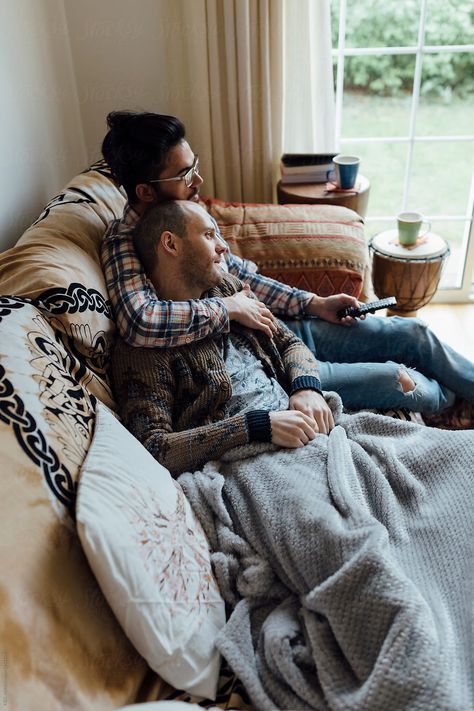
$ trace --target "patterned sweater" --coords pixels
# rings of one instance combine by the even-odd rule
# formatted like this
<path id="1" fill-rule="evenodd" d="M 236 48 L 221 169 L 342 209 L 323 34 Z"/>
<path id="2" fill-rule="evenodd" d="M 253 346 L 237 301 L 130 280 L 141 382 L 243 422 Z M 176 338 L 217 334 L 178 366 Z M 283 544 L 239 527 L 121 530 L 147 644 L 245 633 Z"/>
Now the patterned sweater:
<path id="1" fill-rule="evenodd" d="M 220 349 L 221 337 L 209 337 L 183 346 L 164 349 L 134 348 L 121 340 L 117 341 L 112 358 L 111 371 L 112 383 L 120 414 L 126 427 L 141 441 L 151 454 L 175 475 L 198 468 L 207 461 L 218 458 L 230 448 L 259 438 L 259 410 L 226 418 L 224 406 L 232 394 L 231 384 Z M 289 394 L 305 388 L 320 389 L 320 384 L 317 362 L 309 349 L 283 324 L 278 321 L 278 330 L 271 339 L 259 332 L 232 322 L 232 329 L 244 334 L 268 375 L 277 379 Z M 241 281 L 227 273 L 219 285 L 208 292 L 209 297 L 226 297 L 242 289 Z"/>

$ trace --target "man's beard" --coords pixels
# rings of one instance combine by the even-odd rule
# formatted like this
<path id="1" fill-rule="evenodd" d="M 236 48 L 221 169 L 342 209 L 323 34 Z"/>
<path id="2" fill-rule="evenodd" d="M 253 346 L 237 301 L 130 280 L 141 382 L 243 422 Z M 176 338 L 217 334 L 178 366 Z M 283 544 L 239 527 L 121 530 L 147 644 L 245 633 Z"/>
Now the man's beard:
<path id="1" fill-rule="evenodd" d="M 174 200 L 184 199 L 178 198 L 165 193 L 159 185 L 155 185 L 155 190 L 156 200 L 157 204 Z M 193 188 L 188 197 L 184 198 L 185 199 L 190 201 L 197 202 L 199 201 L 199 188 Z"/>
<path id="2" fill-rule="evenodd" d="M 205 270 L 196 266 L 196 262 L 191 251 L 182 266 L 181 275 L 184 284 L 195 291 L 199 291 L 200 294 L 204 293 L 221 282 L 223 274 L 223 272 L 218 263 L 209 263 Z"/>

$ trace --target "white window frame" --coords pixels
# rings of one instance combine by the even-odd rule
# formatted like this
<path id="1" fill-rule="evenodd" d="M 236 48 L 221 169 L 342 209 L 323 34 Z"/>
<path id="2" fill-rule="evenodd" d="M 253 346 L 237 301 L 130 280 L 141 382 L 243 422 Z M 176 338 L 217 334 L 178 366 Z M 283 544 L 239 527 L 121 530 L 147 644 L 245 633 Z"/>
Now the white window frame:
<path id="1" fill-rule="evenodd" d="M 389 143 L 399 142 L 408 144 L 408 151 L 401 211 L 407 209 L 410 179 L 412 170 L 414 144 L 426 141 L 455 141 L 474 142 L 474 135 L 415 136 L 422 75 L 422 59 L 424 54 L 433 53 L 441 53 L 474 52 L 474 44 L 460 45 L 424 45 L 427 4 L 428 0 L 421 0 L 420 17 L 417 45 L 402 47 L 345 48 L 347 5 L 345 0 L 339 0 L 339 35 L 338 48 L 332 51 L 333 57 L 337 57 L 335 130 L 336 146 L 347 144 L 363 144 L 380 142 Z M 388 55 L 409 54 L 415 55 L 415 69 L 408 135 L 399 137 L 387 137 L 379 136 L 359 138 L 360 137 L 341 137 L 344 88 L 344 62 L 346 56 Z M 425 215 L 427 221 L 463 221 L 465 225 L 462 248 L 465 255 L 460 288 L 440 288 L 432 301 L 444 303 L 474 302 L 473 284 L 474 276 L 474 168 L 473 170 L 468 201 L 465 215 Z M 365 218 L 366 222 L 375 221 L 393 223 L 395 215 L 389 216 L 369 216 Z"/>

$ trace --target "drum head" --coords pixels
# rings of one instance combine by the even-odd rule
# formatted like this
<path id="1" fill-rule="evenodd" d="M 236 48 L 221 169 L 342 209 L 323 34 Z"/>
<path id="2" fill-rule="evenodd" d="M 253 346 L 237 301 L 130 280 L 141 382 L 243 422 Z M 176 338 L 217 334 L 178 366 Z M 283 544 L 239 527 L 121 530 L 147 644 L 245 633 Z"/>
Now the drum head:
<path id="1" fill-rule="evenodd" d="M 370 245 L 373 250 L 379 254 L 400 259 L 415 260 L 425 260 L 442 256 L 447 251 L 448 246 L 445 240 L 435 233 L 429 232 L 419 239 L 418 243 L 412 246 L 404 246 L 399 244 L 398 239 L 398 233 L 397 229 L 392 229 L 377 234 L 371 241 Z"/>

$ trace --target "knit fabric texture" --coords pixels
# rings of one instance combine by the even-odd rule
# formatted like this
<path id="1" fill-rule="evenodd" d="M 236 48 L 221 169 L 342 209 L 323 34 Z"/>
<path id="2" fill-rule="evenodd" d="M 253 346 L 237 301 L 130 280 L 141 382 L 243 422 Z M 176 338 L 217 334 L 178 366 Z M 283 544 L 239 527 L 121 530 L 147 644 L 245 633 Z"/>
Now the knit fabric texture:
<path id="1" fill-rule="evenodd" d="M 221 352 L 218 339 L 209 337 L 185 346 L 170 348 L 134 348 L 119 339 L 113 352 L 110 373 L 119 412 L 126 427 L 144 444 L 148 451 L 175 475 L 187 469 L 194 469 L 211 459 L 219 458 L 227 449 L 250 442 L 246 416 L 241 414 L 226 418 L 224 406 L 231 396 L 231 383 Z M 246 328 L 232 321 L 232 328 L 244 336 L 269 377 L 275 378 L 290 395 L 294 383 L 305 377 L 312 384 L 319 383 L 318 365 L 313 355 L 300 339 L 281 322 L 277 322 L 277 331 L 271 339 L 261 332 Z M 219 285 L 208 292 L 209 297 L 224 298 L 242 289 L 241 281 L 226 273 Z"/>
<path id="2" fill-rule="evenodd" d="M 437 430 L 367 412 L 345 415 L 338 395 L 326 394 L 337 424 L 329 436 L 319 435 L 302 449 L 286 450 L 258 443 L 237 448 L 198 471 L 181 475 L 178 479 L 206 531 L 213 553 L 212 560 L 221 592 L 233 610 L 217 641 L 218 647 L 245 686 L 257 710 L 300 709 L 363 711 L 468 711 L 473 709 L 474 471 L 474 430 L 453 432 Z"/>

